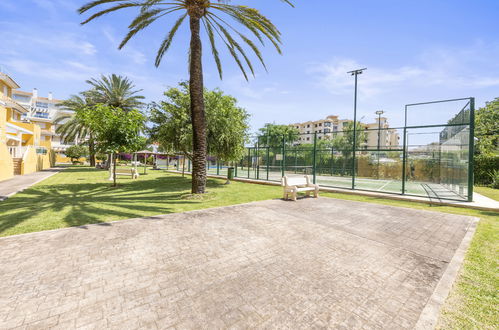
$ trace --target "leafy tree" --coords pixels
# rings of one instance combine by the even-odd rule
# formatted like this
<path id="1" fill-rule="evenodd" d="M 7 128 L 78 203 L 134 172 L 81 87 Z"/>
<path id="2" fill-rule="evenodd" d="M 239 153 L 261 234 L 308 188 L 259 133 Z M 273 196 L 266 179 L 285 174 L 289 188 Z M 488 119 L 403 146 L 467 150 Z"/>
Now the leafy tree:
<path id="1" fill-rule="evenodd" d="M 264 125 L 264 127 L 259 129 L 259 135 L 258 141 L 260 146 L 267 146 L 275 148 L 282 147 L 283 139 L 288 143 L 292 143 L 298 140 L 299 134 L 300 134 L 299 130 L 292 126 L 286 125 L 279 125 L 268 123 Z"/>
<path id="2" fill-rule="evenodd" d="M 196 0 L 174 0 L 166 2 L 161 0 L 139 0 L 135 1 L 121 0 L 94 0 L 81 7 L 78 12 L 82 14 L 96 7 L 108 5 L 87 18 L 82 24 L 86 24 L 94 19 L 111 12 L 127 8 L 135 8 L 139 10 L 139 15 L 128 25 L 129 31 L 119 46 L 120 49 L 134 36 L 139 32 L 166 15 L 174 13 L 181 13 L 161 44 L 156 57 L 155 65 L 159 66 L 163 56 L 169 48 L 180 26 L 189 17 L 190 36 L 189 61 L 190 114 L 192 129 L 193 168 L 192 193 L 204 193 L 206 185 L 206 157 L 207 149 L 205 107 L 203 95 L 204 91 L 203 83 L 201 25 L 205 28 L 220 78 L 222 78 L 222 67 L 218 50 L 216 46 L 216 37 L 218 37 L 226 47 L 247 80 L 247 68 L 254 74 L 254 68 L 242 45 L 247 45 L 265 67 L 262 55 L 256 43 L 234 27 L 229 24 L 229 18 L 240 24 L 259 41 L 263 44 L 265 38 L 269 40 L 280 54 L 280 33 L 270 20 L 255 9 L 241 5 L 232 5 L 224 1 Z M 292 5 L 290 0 L 280 0 L 288 4 Z"/>
<path id="3" fill-rule="evenodd" d="M 142 140 L 139 134 L 144 127 L 145 118 L 141 112 L 135 109 L 126 110 L 101 104 L 97 104 L 94 108 L 88 108 L 83 111 L 80 111 L 77 115 L 84 124 L 92 129 L 95 134 L 99 151 L 113 154 L 113 186 L 116 186 L 116 154 L 122 152 L 128 152 L 139 149 Z"/>
<path id="4" fill-rule="evenodd" d="M 238 160 L 244 154 L 244 144 L 247 140 L 249 127 L 248 122 L 249 116 L 245 110 L 237 106 L 237 101 L 234 97 L 224 94 L 220 89 L 210 90 L 205 89 L 204 98 L 206 106 L 207 142 L 209 154 L 226 161 Z M 192 141 L 193 133 L 189 115 L 190 106 L 189 86 L 187 82 L 181 82 L 178 88 L 170 88 L 164 94 L 167 99 L 157 104 L 152 105 L 149 118 L 153 125 L 151 129 L 151 139 L 157 141 L 166 152 L 180 152 L 185 156 L 192 160 L 194 156 Z"/>
<path id="5" fill-rule="evenodd" d="M 88 145 L 90 166 L 95 166 L 95 143 L 94 136 L 91 131 L 80 119 L 73 114 L 71 115 L 63 115 L 57 118 L 54 122 L 56 124 L 62 124 L 56 128 L 56 133 L 60 135 L 64 143 L 72 143 L 76 141 L 78 143 L 85 143 Z M 72 95 L 69 99 L 62 102 L 59 106 L 63 108 L 71 110 L 76 114 L 76 113 L 94 105 L 90 98 L 85 96 L 83 92 L 78 95 Z"/>
<path id="6" fill-rule="evenodd" d="M 347 159 L 351 158 L 353 154 L 354 138 L 354 125 L 353 121 L 347 124 L 342 132 L 339 132 L 337 136 L 333 138 L 332 143 L 334 149 L 342 154 L 343 158 L 343 174 L 345 171 Z M 361 144 L 366 138 L 366 134 L 360 122 L 355 125 L 356 131 L 356 139 L 355 148 L 356 150 L 360 149 Z"/>
<path id="7" fill-rule="evenodd" d="M 70 158 L 73 163 L 77 162 L 79 159 L 87 155 L 89 153 L 88 152 L 87 148 L 81 145 L 75 145 L 68 147 L 65 152 L 65 155 Z"/>
<path id="8" fill-rule="evenodd" d="M 476 144 L 478 153 L 485 156 L 499 155 L 499 98 L 497 98 L 491 102 L 487 102 L 485 107 L 481 108 L 476 111 L 475 130 L 475 134 L 478 139 Z"/>
<path id="9" fill-rule="evenodd" d="M 109 106 L 122 108 L 127 111 L 144 105 L 141 101 L 145 98 L 138 94 L 141 90 L 135 90 L 135 85 L 126 77 L 113 74 L 109 76 L 103 76 L 99 79 L 92 78 L 86 81 L 91 85 L 91 89 L 82 92 L 78 95 L 73 95 L 69 99 L 62 102 L 59 106 L 66 109 L 72 110 L 76 114 L 80 111 L 85 111 L 89 109 L 94 109 L 97 104 L 105 104 Z M 95 137 L 91 129 L 83 124 L 79 116 L 73 115 L 65 115 L 58 118 L 55 123 L 64 123 L 56 129 L 56 133 L 60 134 L 64 142 L 87 142 L 89 149 L 90 166 L 95 166 Z"/>

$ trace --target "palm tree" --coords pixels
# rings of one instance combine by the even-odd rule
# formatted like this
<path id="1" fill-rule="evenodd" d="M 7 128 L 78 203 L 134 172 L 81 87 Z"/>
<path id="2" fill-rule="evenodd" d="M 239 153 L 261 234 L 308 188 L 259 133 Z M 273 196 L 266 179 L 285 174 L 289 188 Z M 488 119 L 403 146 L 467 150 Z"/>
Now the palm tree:
<path id="1" fill-rule="evenodd" d="M 144 96 L 138 94 L 143 90 L 136 90 L 134 84 L 129 78 L 114 74 L 107 76 L 101 75 L 100 79 L 93 78 L 92 79 L 85 81 L 93 87 L 88 91 L 84 92 L 87 96 L 92 99 L 94 103 L 101 103 L 110 106 L 120 108 L 124 110 L 128 110 L 140 108 L 144 105 L 143 100 Z"/>
<path id="2" fill-rule="evenodd" d="M 82 14 L 96 7 L 109 4 L 107 8 L 101 9 L 82 22 L 82 25 L 108 13 L 127 8 L 134 8 L 139 9 L 139 13 L 128 27 L 129 31 L 119 46 L 120 50 L 136 34 L 161 18 L 169 14 L 176 13 L 181 13 L 162 42 L 156 56 L 155 65 L 159 66 L 164 55 L 169 48 L 179 28 L 189 15 L 190 39 L 189 64 L 190 107 L 193 132 L 193 158 L 192 193 L 204 193 L 206 184 L 206 125 L 203 95 L 202 44 L 200 32 L 202 24 L 206 31 L 213 55 L 220 77 L 222 79 L 222 68 L 218 50 L 216 44 L 216 36 L 225 45 L 246 79 L 248 79 L 247 68 L 254 75 L 253 66 L 242 45 L 248 46 L 254 53 L 265 68 L 265 64 L 257 44 L 229 23 L 229 18 L 240 24 L 263 45 L 264 39 L 268 39 L 280 54 L 280 33 L 270 20 L 261 14 L 255 9 L 245 6 L 228 4 L 228 1 L 192 0 L 138 0 L 134 1 L 122 0 L 94 0 L 81 7 L 78 12 Z M 288 4 L 292 6 L 291 0 L 280 0 Z"/>
<path id="3" fill-rule="evenodd" d="M 54 122 L 54 124 L 62 124 L 56 128 L 56 133 L 60 135 L 63 142 L 66 143 L 80 143 L 85 142 L 88 144 L 89 150 L 90 166 L 95 166 L 95 142 L 91 131 L 78 117 L 74 115 L 63 115 L 57 118 Z M 85 108 L 93 105 L 92 101 L 81 92 L 81 96 L 77 95 L 73 95 L 69 99 L 62 102 L 59 106 L 73 111 L 76 113 Z"/>

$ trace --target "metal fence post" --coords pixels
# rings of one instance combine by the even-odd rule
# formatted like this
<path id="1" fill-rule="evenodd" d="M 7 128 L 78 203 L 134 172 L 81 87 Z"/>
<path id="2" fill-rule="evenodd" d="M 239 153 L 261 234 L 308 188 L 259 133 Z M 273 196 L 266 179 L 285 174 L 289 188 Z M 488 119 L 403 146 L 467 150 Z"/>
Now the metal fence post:
<path id="1" fill-rule="evenodd" d="M 331 147 L 331 176 L 335 175 L 334 174 L 334 147 Z"/>
<path id="2" fill-rule="evenodd" d="M 217 167 L 217 175 L 220 175 L 220 165 L 218 157 L 217 159 L 217 163 L 216 161 Z"/>
<path id="3" fill-rule="evenodd" d="M 353 132 L 353 144 L 352 149 L 353 153 L 352 158 L 352 189 L 355 189 L 355 185 L 356 165 L 356 145 L 357 141 L 356 130 L 356 119 L 354 119 Z"/>
<path id="4" fill-rule="evenodd" d="M 260 165 L 259 156 L 260 158 L 259 149 L 259 139 L 257 139 L 256 146 L 256 179 L 259 180 L 259 169 Z"/>
<path id="5" fill-rule="evenodd" d="M 473 96 L 470 100 L 470 108 L 469 139 L 469 150 L 468 173 L 468 202 L 473 202 L 474 176 L 473 172 L 474 168 L 474 149 L 475 113 L 475 99 Z"/>
<path id="6" fill-rule="evenodd" d="M 286 176 L 285 175 L 285 145 L 286 141 L 285 136 L 283 136 L 282 143 L 282 154 L 281 167 L 282 177 Z"/>
<path id="7" fill-rule="evenodd" d="M 269 180 L 270 158 L 270 148 L 269 141 L 269 137 L 267 134 L 267 152 L 266 156 L 267 160 L 266 172 L 266 178 L 267 182 Z"/>
<path id="8" fill-rule="evenodd" d="M 313 158 L 313 182 L 315 185 L 316 181 L 316 175 L 317 151 L 317 132 L 314 132 L 314 141 Z"/>
<path id="9" fill-rule="evenodd" d="M 405 117 L 403 133 L 403 150 L 402 171 L 402 194 L 405 194 L 405 187 L 406 175 L 407 147 L 407 104 L 405 107 Z"/>
<path id="10" fill-rule="evenodd" d="M 248 180 L 250 178 L 250 174 L 251 160 L 251 147 L 248 147 L 248 171 L 247 176 Z"/>

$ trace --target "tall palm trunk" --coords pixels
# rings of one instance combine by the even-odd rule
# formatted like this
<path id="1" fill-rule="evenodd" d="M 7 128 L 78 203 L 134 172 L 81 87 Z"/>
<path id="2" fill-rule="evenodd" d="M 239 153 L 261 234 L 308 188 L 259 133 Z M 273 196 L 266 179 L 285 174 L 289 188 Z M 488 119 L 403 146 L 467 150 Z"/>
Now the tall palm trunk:
<path id="1" fill-rule="evenodd" d="M 200 19 L 195 16 L 190 16 L 190 28 L 191 32 L 190 51 L 190 63 L 189 67 L 190 79 L 190 101 L 191 119 L 193 132 L 192 181 L 192 193 L 197 194 L 205 193 L 206 179 L 206 132 L 205 111 L 203 93 L 202 51 L 202 46 L 200 36 Z"/>

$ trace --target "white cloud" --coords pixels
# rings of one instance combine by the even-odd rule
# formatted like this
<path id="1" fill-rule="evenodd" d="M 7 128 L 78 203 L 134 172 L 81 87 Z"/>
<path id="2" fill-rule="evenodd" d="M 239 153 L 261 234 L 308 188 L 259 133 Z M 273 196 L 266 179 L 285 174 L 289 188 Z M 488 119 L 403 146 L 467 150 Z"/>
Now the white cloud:
<path id="1" fill-rule="evenodd" d="M 476 48 L 472 51 L 461 51 L 440 49 L 428 51 L 420 55 L 416 64 L 411 66 L 404 66 L 396 68 L 385 67 L 360 63 L 354 59 L 342 58 L 336 58 L 329 62 L 309 65 L 308 74 L 315 76 L 315 84 L 327 90 L 334 95 L 342 95 L 351 94 L 353 90 L 353 78 L 346 72 L 367 66 L 368 68 L 363 75 L 359 76 L 359 91 L 360 95 L 370 98 L 383 94 L 392 94 L 399 90 L 413 88 L 432 88 L 430 87 L 461 89 L 472 89 L 499 86 L 499 70 L 494 76 L 493 71 L 481 72 L 474 69 L 485 67 L 476 65 L 477 61 L 485 61 L 489 58 L 491 64 L 497 62 L 492 59 L 494 55 L 499 59 L 499 49 L 488 47 L 486 52 L 481 48 Z"/>
<path id="2" fill-rule="evenodd" d="M 87 79 L 91 76 L 95 75 L 99 72 L 93 67 L 70 61 L 64 61 L 56 65 L 51 65 L 44 62 L 40 62 L 31 60 L 14 59 L 6 62 L 7 66 L 16 72 L 32 76 L 36 76 L 45 78 L 49 80 L 54 80 L 81 81 Z"/>

